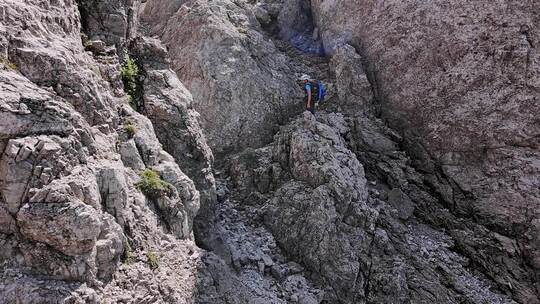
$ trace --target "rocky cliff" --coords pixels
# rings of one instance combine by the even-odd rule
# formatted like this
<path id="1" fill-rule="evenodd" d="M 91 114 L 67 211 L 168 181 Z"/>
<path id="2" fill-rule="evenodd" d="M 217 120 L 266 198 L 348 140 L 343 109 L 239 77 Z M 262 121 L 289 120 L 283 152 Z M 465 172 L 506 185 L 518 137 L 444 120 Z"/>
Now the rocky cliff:
<path id="1" fill-rule="evenodd" d="M 497 257 L 486 264 L 484 254 L 474 246 L 463 245 L 465 251 L 478 256 L 477 261 L 502 285 L 512 281 L 510 290 L 525 302 L 537 302 L 538 282 L 539 241 L 538 210 L 540 202 L 538 160 L 540 131 L 537 116 L 540 81 L 538 75 L 540 52 L 537 45 L 540 37 L 537 1 L 511 1 L 495 5 L 488 1 L 438 1 L 426 3 L 419 1 L 365 1 L 359 5 L 356 1 L 338 1 L 335 6 L 326 1 L 313 1 L 313 8 L 326 51 L 331 53 L 345 44 L 351 44 L 363 59 L 363 64 L 374 87 L 383 117 L 391 127 L 401 130 L 406 141 L 405 145 L 417 166 L 429 176 L 441 176 L 448 182 L 450 187 L 431 182 L 438 191 L 453 214 L 479 224 L 495 233 L 513 239 L 512 246 L 517 248 L 518 261 L 512 266 L 502 261 L 515 254 L 505 251 L 494 253 Z M 513 270 L 519 264 L 524 265 L 523 270 Z M 506 278 L 501 278 L 501 270 Z"/>
<path id="2" fill-rule="evenodd" d="M 0 0 L 0 303 L 540 303 L 540 233 L 539 74 L 540 6 L 534 1 L 487 2 L 443 1 L 197 0 L 55 0 Z M 315 115 L 303 111 L 302 91 L 294 79 L 304 72 L 324 81 L 328 88 L 327 100 Z"/>

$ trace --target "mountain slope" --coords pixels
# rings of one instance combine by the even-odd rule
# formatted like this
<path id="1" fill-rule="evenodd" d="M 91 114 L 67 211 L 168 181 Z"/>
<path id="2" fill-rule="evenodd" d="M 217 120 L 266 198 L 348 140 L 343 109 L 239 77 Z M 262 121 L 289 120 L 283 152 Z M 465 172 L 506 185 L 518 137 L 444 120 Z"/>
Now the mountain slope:
<path id="1" fill-rule="evenodd" d="M 25 0 L 0 0 L 0 253 L 0 303 L 521 303 L 539 303 L 538 232 L 538 102 L 538 18 L 535 1 L 499 3 L 489 2 L 359 1 L 129 0 Z M 304 111 L 301 88 L 294 80 L 304 72 L 326 83 L 328 98 L 315 115 Z"/>

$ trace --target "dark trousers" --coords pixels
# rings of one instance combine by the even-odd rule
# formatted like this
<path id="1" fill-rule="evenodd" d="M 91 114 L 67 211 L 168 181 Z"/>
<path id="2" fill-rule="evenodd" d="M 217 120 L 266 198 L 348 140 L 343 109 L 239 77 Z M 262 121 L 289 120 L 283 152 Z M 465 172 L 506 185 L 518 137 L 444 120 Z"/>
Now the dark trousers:
<path id="1" fill-rule="evenodd" d="M 316 101 L 312 100 L 311 101 L 310 105 L 305 108 L 313 114 L 315 114 L 316 106 L 315 108 Z M 307 100 L 305 100 L 306 106 L 307 104 Z"/>

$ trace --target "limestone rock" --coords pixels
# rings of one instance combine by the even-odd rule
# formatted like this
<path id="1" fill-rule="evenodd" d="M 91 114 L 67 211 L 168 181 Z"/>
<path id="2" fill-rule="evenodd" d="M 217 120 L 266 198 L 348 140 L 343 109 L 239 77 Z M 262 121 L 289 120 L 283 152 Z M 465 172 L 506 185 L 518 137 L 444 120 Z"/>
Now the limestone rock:
<path id="1" fill-rule="evenodd" d="M 78 2 L 78 7 L 82 15 L 81 22 L 81 26 L 86 33 L 90 33 L 89 39 L 101 39 L 110 44 L 122 44 L 128 37 L 136 31 L 136 20 L 137 6 L 141 1 L 125 0 L 103 1 L 83 1 Z"/>
<path id="2" fill-rule="evenodd" d="M 83 8 L 74 1 L 52 1 L 33 0 L 25 2 L 0 1 L 0 9 L 4 13 L 0 25 L 1 39 L 0 98 L 0 239 L 2 264 L 0 271 L 0 302 L 49 303 L 102 303 L 103 286 L 115 282 L 121 268 L 122 259 L 136 251 L 140 252 L 165 238 L 171 238 L 177 247 L 192 235 L 191 226 L 199 206 L 199 192 L 170 155 L 164 151 L 149 120 L 130 108 L 122 86 L 118 53 L 112 46 L 85 53 L 81 38 L 81 18 L 85 24 L 82 29 L 100 31 L 90 39 L 102 39 L 109 44 L 122 44 L 130 23 L 129 19 L 119 18 L 122 9 L 136 3 L 104 2 L 99 5 L 117 8 L 106 18 L 78 14 Z M 147 168 L 155 169 L 174 189 L 161 210 L 137 188 L 140 171 Z M 132 138 L 127 137 L 125 125 L 128 120 L 138 128 Z M 116 303 L 118 298 L 113 294 L 109 299 Z M 117 26 L 122 33 L 111 30 Z M 202 132 L 194 127 L 193 134 Z M 97 19 L 106 22 L 99 26 Z M 141 285 L 144 278 L 136 278 Z"/>
<path id="3" fill-rule="evenodd" d="M 327 54 L 339 53 L 344 45 L 351 44 L 360 55 L 385 119 L 391 127 L 401 131 L 414 162 L 432 174 L 436 174 L 438 164 L 453 188 L 453 197 L 448 206 L 457 216 L 466 217 L 473 216 L 479 223 L 499 233 L 522 241 L 527 253 L 525 259 L 530 263 L 537 258 L 540 249 L 536 240 L 529 236 L 538 235 L 537 227 L 530 221 L 539 218 L 537 210 L 540 202 L 538 165 L 539 125 L 533 113 L 539 113 L 537 89 L 540 85 L 538 70 L 540 54 L 536 43 L 540 38 L 537 13 L 538 3 L 530 1 L 507 3 L 503 6 L 495 6 L 489 1 L 466 3 L 456 1 L 445 3 L 425 3 L 421 1 L 392 1 L 388 2 L 368 1 L 360 4 L 356 1 L 317 1 L 311 3 Z M 522 303 L 538 302 L 537 288 L 530 285 L 525 292 L 513 290 Z M 535 265 L 528 274 L 535 278 L 537 270 Z"/>
<path id="4" fill-rule="evenodd" d="M 370 149 L 370 145 L 359 147 L 358 155 L 351 151 L 346 137 L 354 123 L 341 115 L 320 113 L 315 117 L 307 112 L 302 116 L 281 130 L 270 149 L 259 149 L 248 157 L 244 154 L 232 160 L 230 172 L 241 200 L 250 201 L 249 191 L 258 191 L 255 181 L 261 180 L 260 174 L 270 175 L 271 186 L 262 190 L 262 198 L 253 204 L 255 209 L 263 207 L 264 221 L 281 247 L 292 257 L 325 279 L 335 292 L 339 300 L 346 303 L 406 301 L 419 302 L 452 302 L 465 297 L 473 302 L 487 300 L 493 303 L 515 303 L 501 293 L 486 291 L 485 287 L 493 283 L 483 276 L 470 271 L 462 265 L 465 258 L 448 249 L 453 237 L 418 222 L 413 212 L 418 202 L 411 199 L 402 190 L 396 189 L 383 200 L 373 197 L 372 184 L 367 182 L 363 168 L 356 157 Z M 414 183 L 419 174 L 402 163 L 401 167 L 392 167 L 382 176 L 396 176 L 391 183 L 409 192 L 415 199 L 434 199 L 421 190 L 407 185 Z M 366 152 L 373 157 L 381 157 L 380 162 L 388 155 L 394 155 L 389 150 L 398 146 L 394 143 L 376 152 Z M 360 158 L 368 165 L 366 174 L 373 176 L 374 170 L 369 159 Z M 276 176 L 273 162 L 283 170 Z M 438 273 L 440 267 L 447 270 L 442 279 Z M 454 282 L 453 288 L 446 288 L 447 280 Z M 383 132 L 376 135 L 392 142 Z M 368 138 L 382 131 L 373 131 Z M 237 171 L 241 174 L 240 178 L 234 178 Z M 361 132 L 355 136 L 364 137 Z"/>
<path id="5" fill-rule="evenodd" d="M 170 61 L 165 47 L 156 39 L 138 38 L 130 41 L 130 51 L 137 60 L 145 76 L 143 87 L 143 113 L 149 118 L 164 149 L 169 152 L 182 167 L 186 174 L 195 182 L 197 189 L 201 195 L 202 213 L 206 212 L 208 205 L 214 203 L 216 199 L 214 177 L 212 172 L 213 168 L 214 156 L 207 143 L 198 121 L 199 115 L 193 108 L 193 99 L 191 94 L 178 79 L 176 75 L 170 68 Z"/>
<path id="6" fill-rule="evenodd" d="M 319 32 L 314 23 L 310 1 L 300 0 L 294 0 L 290 1 L 283 1 L 278 17 L 279 34 L 281 38 L 287 41 L 292 45 L 306 53 L 319 54 L 323 54 L 322 44 L 319 36 Z"/>
<path id="7" fill-rule="evenodd" d="M 55 204 L 39 203 L 24 205 L 18 213 L 17 221 L 23 235 L 29 239 L 47 244 L 68 255 L 78 255 L 89 252 L 94 246 L 100 231 L 100 223 L 96 211 L 92 208 L 80 203 L 65 203 Z"/>
<path id="8" fill-rule="evenodd" d="M 336 78 L 336 89 L 339 100 L 329 100 L 333 105 L 336 104 L 340 107 L 339 111 L 343 113 L 357 114 L 362 112 L 374 114 L 373 112 L 377 111 L 377 107 L 375 103 L 374 94 L 372 87 L 364 70 L 363 61 L 361 57 L 351 45 L 344 45 L 335 51 L 331 57 L 330 66 Z"/>
<path id="9" fill-rule="evenodd" d="M 217 154 L 246 147 L 259 147 L 270 141 L 278 123 L 288 118 L 300 108 L 300 97 L 294 80 L 297 75 L 288 67 L 289 59 L 278 51 L 273 42 L 264 34 L 249 4 L 242 1 L 221 0 L 217 1 L 195 0 L 186 2 L 174 1 L 170 2 L 154 1 L 147 1 L 141 14 L 141 20 L 149 26 L 153 35 L 159 36 L 163 43 L 168 47 L 173 69 L 193 95 L 193 106 L 201 115 L 201 124 L 206 133 L 210 147 Z"/>
<path id="10" fill-rule="evenodd" d="M 482 303 L 509 304 L 538 303 L 540 224 L 538 213 L 538 102 L 538 5 L 530 1 L 490 2 L 427 1 L 217 0 L 56 0 L 0 0 L 0 273 L 0 303 Z M 294 78 L 305 73 L 323 81 L 328 88 L 327 103 L 320 104 L 316 115 L 303 112 L 302 90 Z M 131 77 L 137 92 L 128 97 L 124 86 L 126 53 L 134 60 L 139 72 Z M 146 191 L 141 182 L 148 172 L 157 191 Z"/>

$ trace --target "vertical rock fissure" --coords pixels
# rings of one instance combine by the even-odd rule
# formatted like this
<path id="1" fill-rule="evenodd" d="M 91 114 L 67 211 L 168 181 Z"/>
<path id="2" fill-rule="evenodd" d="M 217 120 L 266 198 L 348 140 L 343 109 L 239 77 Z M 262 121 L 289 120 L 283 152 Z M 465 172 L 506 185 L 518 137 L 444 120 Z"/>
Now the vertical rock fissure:
<path id="1" fill-rule="evenodd" d="M 313 54 L 323 56 L 324 52 L 318 31 L 315 24 L 310 0 L 292 0 L 285 2 L 280 14 L 278 18 L 279 38 L 289 43 L 297 49 L 305 53 Z"/>
<path id="2" fill-rule="evenodd" d="M 377 68 L 371 62 L 368 58 L 363 50 L 362 41 L 357 44 L 350 44 L 361 58 L 361 64 L 366 75 L 374 98 L 376 108 L 374 112 L 377 117 L 380 117 L 382 114 L 381 110 L 384 103 L 384 99 L 382 95 L 382 88 L 379 82 L 379 78 L 377 72 Z"/>

